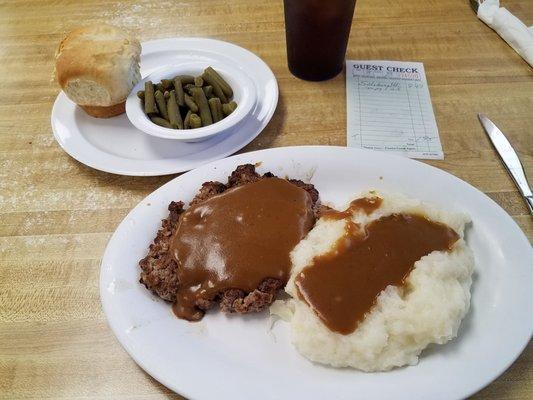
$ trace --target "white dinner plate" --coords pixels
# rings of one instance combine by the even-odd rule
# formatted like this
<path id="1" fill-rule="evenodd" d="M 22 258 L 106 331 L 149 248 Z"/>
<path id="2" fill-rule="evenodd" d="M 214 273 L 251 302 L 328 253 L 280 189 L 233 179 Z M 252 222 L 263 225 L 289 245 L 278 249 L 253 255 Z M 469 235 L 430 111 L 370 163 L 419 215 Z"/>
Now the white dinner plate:
<path id="1" fill-rule="evenodd" d="M 195 38 L 169 38 L 142 43 L 141 74 L 145 76 L 166 65 L 190 64 L 196 60 L 203 63 L 224 64 L 240 70 L 249 77 L 256 86 L 257 100 L 249 115 L 231 131 L 199 143 L 187 143 L 150 136 L 135 128 L 129 121 L 125 114 L 109 119 L 101 119 L 90 117 L 78 107 L 62 92 L 58 96 L 53 107 L 51 121 L 54 136 L 62 148 L 75 159 L 93 168 L 116 174 L 138 176 L 152 176 L 183 172 L 234 153 L 256 138 L 269 122 L 276 108 L 278 99 L 278 88 L 276 80 L 271 70 L 259 57 L 247 50 L 235 45 L 218 40 Z"/>
<path id="2" fill-rule="evenodd" d="M 526 237 L 512 219 L 494 202 L 475 188 L 446 172 L 413 160 L 379 152 L 349 148 L 316 146 L 278 148 L 242 154 L 214 162 L 177 177 L 148 196 L 127 215 L 110 240 L 102 260 L 100 290 L 103 308 L 112 329 L 125 349 L 144 370 L 169 388 L 191 399 L 412 399 L 452 400 L 466 397 L 484 387 L 508 368 L 528 343 L 532 332 L 533 251 Z M 447 209 L 466 211 L 473 221 L 466 233 L 467 241 L 474 252 L 476 261 L 471 308 L 461 325 L 458 338 L 443 346 L 433 346 L 422 353 L 419 364 L 382 373 L 365 373 L 350 369 L 336 369 L 314 364 L 297 353 L 290 343 L 288 325 L 279 320 L 270 331 L 268 313 L 243 316 L 208 312 L 201 322 L 191 323 L 174 317 L 170 305 L 154 296 L 140 284 L 138 261 L 143 258 L 160 225 L 160 220 L 168 215 L 167 206 L 171 200 L 190 200 L 204 181 L 215 180 L 225 182 L 229 173 L 240 163 L 259 163 L 258 170 L 310 181 L 319 190 L 322 201 L 341 205 L 359 192 L 370 189 L 401 192 L 409 196 L 432 202 Z"/>

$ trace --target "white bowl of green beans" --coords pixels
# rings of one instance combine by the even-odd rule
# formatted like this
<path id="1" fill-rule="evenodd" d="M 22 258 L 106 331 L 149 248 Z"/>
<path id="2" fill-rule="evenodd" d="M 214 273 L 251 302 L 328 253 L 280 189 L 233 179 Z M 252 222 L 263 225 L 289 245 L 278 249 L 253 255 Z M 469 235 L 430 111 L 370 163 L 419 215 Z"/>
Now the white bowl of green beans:
<path id="1" fill-rule="evenodd" d="M 204 141 L 216 135 L 229 134 L 237 128 L 245 119 L 250 117 L 257 100 L 255 85 L 243 70 L 224 64 L 216 64 L 199 61 L 166 66 L 158 69 L 141 80 L 133 89 L 126 101 L 126 113 L 130 121 L 135 127 L 149 135 L 161 138 L 191 142 Z"/>

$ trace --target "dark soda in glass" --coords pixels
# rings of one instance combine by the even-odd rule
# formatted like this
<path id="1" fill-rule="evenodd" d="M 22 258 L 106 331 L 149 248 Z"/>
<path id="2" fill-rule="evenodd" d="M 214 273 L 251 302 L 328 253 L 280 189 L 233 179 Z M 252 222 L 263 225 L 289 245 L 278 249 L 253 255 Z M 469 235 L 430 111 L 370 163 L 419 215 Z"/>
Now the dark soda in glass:
<path id="1" fill-rule="evenodd" d="M 284 0 L 286 38 L 288 65 L 289 69 L 293 75 L 304 80 L 317 81 L 326 80 L 334 77 L 342 71 L 356 0 Z"/>

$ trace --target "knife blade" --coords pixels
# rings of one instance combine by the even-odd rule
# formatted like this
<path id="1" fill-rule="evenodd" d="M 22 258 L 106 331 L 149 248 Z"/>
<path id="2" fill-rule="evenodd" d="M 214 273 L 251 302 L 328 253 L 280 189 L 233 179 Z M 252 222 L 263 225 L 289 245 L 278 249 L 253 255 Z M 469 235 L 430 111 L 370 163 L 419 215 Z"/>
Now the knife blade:
<path id="1" fill-rule="evenodd" d="M 500 129 L 488 118 L 479 112 L 478 117 L 484 129 L 496 150 L 506 168 L 525 200 L 531 214 L 533 215 L 533 194 L 529 185 L 522 165 L 515 151 L 510 143 Z"/>

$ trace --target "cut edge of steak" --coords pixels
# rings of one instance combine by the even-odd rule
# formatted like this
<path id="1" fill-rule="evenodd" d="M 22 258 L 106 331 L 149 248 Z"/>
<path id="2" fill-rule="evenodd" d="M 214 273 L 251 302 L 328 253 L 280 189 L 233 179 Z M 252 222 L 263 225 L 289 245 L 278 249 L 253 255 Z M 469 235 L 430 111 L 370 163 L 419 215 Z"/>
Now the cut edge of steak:
<path id="1" fill-rule="evenodd" d="M 162 224 L 153 242 L 149 247 L 148 255 L 138 263 L 141 269 L 140 282 L 149 290 L 166 301 L 174 302 L 179 285 L 177 271 L 179 267 L 177 263 L 169 252 L 171 239 L 177 228 L 180 215 L 184 212 L 184 203 L 172 201 L 169 206 L 169 216 L 162 220 Z M 199 299 L 195 305 L 200 311 L 204 312 L 218 303 L 222 312 L 233 313 L 243 313 L 258 312 L 266 308 L 275 300 L 278 290 L 282 288 L 284 283 L 280 280 L 275 278 L 265 278 L 256 289 L 249 293 L 237 288 L 229 288 L 220 293 L 213 299 Z M 244 164 L 239 166 L 229 175 L 227 185 L 217 181 L 205 182 L 191 201 L 190 206 L 201 203 L 231 188 L 255 182 L 261 179 L 277 177 L 270 172 L 260 175 L 255 170 L 255 166 L 251 164 Z M 307 191 L 312 199 L 315 216 L 320 213 L 319 194 L 313 185 L 294 179 L 286 179 L 291 183 Z"/>
<path id="2" fill-rule="evenodd" d="M 174 259 L 169 256 L 169 251 L 170 240 L 178 225 L 179 216 L 184 212 L 182 201 L 176 202 L 172 201 L 168 206 L 169 214 L 167 218 L 162 220 L 162 226 L 158 231 L 156 237 L 153 242 L 149 247 L 148 255 L 139 262 L 141 270 L 140 281 L 146 288 L 163 299 L 169 301 L 174 301 L 176 292 L 179 284 L 176 273 L 178 266 Z"/>
<path id="3" fill-rule="evenodd" d="M 273 278 L 265 278 L 260 284 L 257 289 L 247 294 L 243 290 L 237 289 L 228 289 L 223 292 L 220 301 L 220 307 L 223 312 L 234 313 L 241 313 L 258 312 L 269 306 L 275 299 L 278 290 L 283 287 L 283 283 L 281 280 Z"/>

